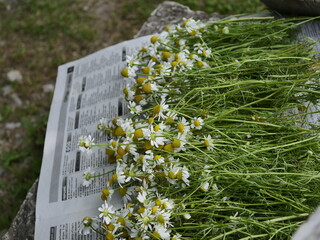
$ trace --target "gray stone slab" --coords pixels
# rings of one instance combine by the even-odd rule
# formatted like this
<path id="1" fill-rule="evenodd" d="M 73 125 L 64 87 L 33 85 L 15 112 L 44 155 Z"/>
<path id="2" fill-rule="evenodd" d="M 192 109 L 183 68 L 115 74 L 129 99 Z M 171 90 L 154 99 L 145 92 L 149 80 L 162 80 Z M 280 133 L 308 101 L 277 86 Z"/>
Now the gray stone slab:
<path id="1" fill-rule="evenodd" d="M 37 192 L 38 180 L 36 180 L 32 187 L 30 189 L 16 216 L 11 225 L 8 231 L 2 238 L 2 240 L 30 240 L 34 239 L 35 217 L 35 208 Z"/>

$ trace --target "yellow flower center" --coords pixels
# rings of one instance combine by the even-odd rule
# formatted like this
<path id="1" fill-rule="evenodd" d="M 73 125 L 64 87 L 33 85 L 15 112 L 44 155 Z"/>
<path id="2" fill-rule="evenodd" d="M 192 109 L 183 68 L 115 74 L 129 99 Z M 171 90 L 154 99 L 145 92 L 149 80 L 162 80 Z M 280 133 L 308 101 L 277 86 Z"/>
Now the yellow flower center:
<path id="1" fill-rule="evenodd" d="M 207 51 L 205 50 L 202 51 L 202 56 L 206 57 L 207 55 Z"/>
<path id="2" fill-rule="evenodd" d="M 155 201 L 155 203 L 157 206 L 161 206 L 161 199 L 157 198 Z"/>
<path id="3" fill-rule="evenodd" d="M 207 147 L 211 146 L 210 145 L 210 144 L 209 140 L 205 139 L 207 140 L 204 140 L 204 145 Z"/>
<path id="4" fill-rule="evenodd" d="M 142 86 L 142 90 L 146 93 L 151 93 L 152 92 L 152 88 L 150 83 L 147 83 Z"/>
<path id="5" fill-rule="evenodd" d="M 118 178 L 117 174 L 113 174 L 112 177 L 112 179 L 115 183 L 118 179 Z"/>
<path id="6" fill-rule="evenodd" d="M 168 173 L 168 177 L 171 179 L 175 179 L 176 177 L 175 173 L 173 171 L 169 171 Z"/>
<path id="7" fill-rule="evenodd" d="M 109 196 L 110 192 L 109 188 L 104 188 L 102 191 L 102 192 L 105 196 Z"/>
<path id="8" fill-rule="evenodd" d="M 155 44 L 158 38 L 158 36 L 152 36 L 150 40 L 152 44 Z"/>
<path id="9" fill-rule="evenodd" d="M 154 118 L 150 117 L 149 119 L 148 117 L 148 123 L 151 124 L 154 122 Z"/>
<path id="10" fill-rule="evenodd" d="M 146 66 L 142 68 L 142 72 L 145 74 L 149 74 L 150 72 L 150 67 L 148 66 Z"/>
<path id="11" fill-rule="evenodd" d="M 156 105 L 155 107 L 154 105 L 153 111 L 153 115 L 156 115 L 160 113 L 161 107 L 160 105 Z"/>
<path id="12" fill-rule="evenodd" d="M 106 151 L 106 155 L 109 156 L 109 157 L 114 155 L 115 153 L 115 151 L 113 149 L 109 148 L 107 148 Z"/>
<path id="13" fill-rule="evenodd" d="M 116 161 L 116 156 L 112 155 L 113 156 L 108 156 L 108 162 L 111 163 L 115 163 Z"/>
<path id="14" fill-rule="evenodd" d="M 124 77 L 128 77 L 129 70 L 126 68 L 121 71 L 121 75 Z"/>
<path id="15" fill-rule="evenodd" d="M 142 95 L 137 95 L 135 97 L 134 95 L 134 100 L 137 104 L 138 103 L 145 97 Z"/>
<path id="16" fill-rule="evenodd" d="M 171 125 L 174 121 L 174 119 L 173 118 L 169 116 L 168 118 L 167 116 L 166 122 L 165 120 L 166 125 Z"/>
<path id="17" fill-rule="evenodd" d="M 153 208 L 152 206 L 152 214 L 155 214 L 158 210 L 158 206 L 154 206 Z"/>
<path id="18" fill-rule="evenodd" d="M 179 139 L 175 139 L 172 144 L 173 147 L 175 148 L 179 148 L 181 145 L 181 141 Z"/>
<path id="19" fill-rule="evenodd" d="M 166 151 L 170 152 L 174 152 L 173 145 L 172 144 L 169 144 L 165 145 L 163 149 Z"/>
<path id="20" fill-rule="evenodd" d="M 117 124 L 117 120 L 121 118 L 117 117 L 113 119 L 112 122 L 114 126 L 119 126 Z"/>
<path id="21" fill-rule="evenodd" d="M 196 30 L 191 30 L 193 31 L 189 32 L 190 37 L 191 36 L 195 36 L 197 34 Z"/>
<path id="22" fill-rule="evenodd" d="M 142 77 L 139 77 L 136 79 L 136 83 L 141 85 L 145 80 L 147 78 Z"/>
<path id="23" fill-rule="evenodd" d="M 107 240 L 114 240 L 115 238 L 113 234 L 109 231 L 110 232 L 107 232 L 106 236 L 105 236 Z"/>
<path id="24" fill-rule="evenodd" d="M 155 230 L 152 234 L 153 238 L 157 239 L 161 239 L 161 238 L 160 234 L 156 231 Z"/>
<path id="25" fill-rule="evenodd" d="M 125 219 L 121 217 L 119 218 L 118 218 L 117 222 L 121 224 L 123 226 L 127 225 L 126 224 Z"/>
<path id="26" fill-rule="evenodd" d="M 189 20 L 190 19 L 186 19 L 182 24 L 183 27 L 187 26 L 186 25 Z"/>
<path id="27" fill-rule="evenodd" d="M 117 142 L 116 141 L 112 141 L 111 145 L 114 149 L 117 145 Z"/>
<path id="28" fill-rule="evenodd" d="M 167 51 L 163 51 L 162 56 L 164 60 L 168 60 L 171 56 L 171 53 Z"/>
<path id="29" fill-rule="evenodd" d="M 201 125 L 201 122 L 199 120 L 195 120 L 194 123 L 195 126 L 197 127 Z"/>
<path id="30" fill-rule="evenodd" d="M 201 61 L 197 61 L 198 68 L 199 67 L 203 67 L 204 65 L 205 64 Z"/>
<path id="31" fill-rule="evenodd" d="M 178 127 L 178 131 L 181 133 L 185 132 L 184 131 L 184 124 L 180 123 L 176 126 Z"/>
<path id="32" fill-rule="evenodd" d="M 123 91 L 123 93 L 127 96 L 129 92 L 127 88 L 124 88 Z"/>
<path id="33" fill-rule="evenodd" d="M 160 130 L 160 126 L 159 125 L 155 125 L 157 126 L 154 126 L 154 131 L 156 132 Z"/>
<path id="34" fill-rule="evenodd" d="M 176 61 L 172 61 L 171 64 L 172 67 L 176 67 L 178 64 L 178 62 Z"/>
<path id="35" fill-rule="evenodd" d="M 119 190 L 118 190 L 121 196 L 125 196 L 127 192 L 127 188 L 119 188 Z"/>
<path id="36" fill-rule="evenodd" d="M 153 146 L 152 145 L 150 141 L 145 141 L 144 146 L 145 149 L 147 150 L 151 150 Z"/>
<path id="37" fill-rule="evenodd" d="M 113 231 L 115 228 L 115 226 L 111 223 L 107 225 L 107 229 L 110 231 Z"/>
<path id="38" fill-rule="evenodd" d="M 145 209 L 146 208 L 142 207 L 138 209 L 137 212 L 137 213 L 141 214 L 144 213 Z"/>
<path id="39" fill-rule="evenodd" d="M 116 128 L 113 133 L 114 135 L 120 137 L 125 135 L 125 132 L 121 126 L 120 126 L 116 127 Z"/>
<path id="40" fill-rule="evenodd" d="M 165 221 L 164 217 L 162 217 L 164 216 L 160 214 L 159 216 L 158 214 L 157 220 L 158 222 L 163 224 Z"/>
<path id="41" fill-rule="evenodd" d="M 135 129 L 134 136 L 134 137 L 138 138 L 136 139 L 143 138 L 144 135 L 142 129 L 137 129 L 136 131 Z"/>

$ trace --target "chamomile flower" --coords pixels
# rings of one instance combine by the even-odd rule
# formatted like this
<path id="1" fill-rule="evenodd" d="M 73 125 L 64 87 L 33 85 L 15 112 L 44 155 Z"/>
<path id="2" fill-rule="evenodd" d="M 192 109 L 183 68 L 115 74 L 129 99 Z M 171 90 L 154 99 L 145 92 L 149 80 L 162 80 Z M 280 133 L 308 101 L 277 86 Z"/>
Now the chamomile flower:
<path id="1" fill-rule="evenodd" d="M 139 60 L 138 55 L 135 55 L 131 56 L 126 56 L 126 58 L 127 66 L 131 67 L 133 69 L 138 70 L 138 66 L 140 63 L 140 58 Z"/>
<path id="2" fill-rule="evenodd" d="M 198 21 L 193 20 L 195 19 L 190 18 L 189 19 L 185 19 L 182 25 L 183 25 L 190 36 L 202 35 L 201 34 L 200 29 L 203 28 L 204 25 Z"/>
<path id="3" fill-rule="evenodd" d="M 136 186 L 131 186 L 129 187 L 124 187 L 119 189 L 119 192 L 122 197 L 122 199 L 124 203 L 125 204 L 126 204 L 133 200 L 135 195 L 136 195 L 136 191 L 135 190 Z"/>
<path id="4" fill-rule="evenodd" d="M 221 33 L 225 34 L 229 34 L 230 32 L 228 27 L 227 26 L 225 27 L 221 30 Z"/>
<path id="5" fill-rule="evenodd" d="M 92 152 L 92 148 L 94 145 L 94 138 L 90 137 L 92 136 L 90 135 L 86 136 L 81 136 L 79 139 L 78 145 L 81 152 L 86 152 L 84 153 L 91 154 Z"/>
<path id="6" fill-rule="evenodd" d="M 88 169 L 86 169 L 82 175 L 83 177 L 83 181 L 82 185 L 86 187 L 87 187 L 92 183 L 94 176 L 95 173 L 91 168 L 90 166 Z"/>
<path id="7" fill-rule="evenodd" d="M 105 200 L 108 201 L 110 200 L 114 192 L 114 188 L 113 190 L 108 182 L 107 185 L 104 189 L 102 189 L 101 199 L 105 201 Z"/>
<path id="8" fill-rule="evenodd" d="M 169 44 L 167 43 L 170 41 L 169 36 L 169 32 L 164 31 L 162 32 L 158 35 L 158 42 L 159 42 L 163 45 Z M 174 26 L 171 30 L 171 34 L 174 29 Z"/>
<path id="9" fill-rule="evenodd" d="M 154 112 L 152 112 L 154 116 L 160 119 L 164 119 L 165 117 L 164 113 L 169 110 L 169 106 L 166 103 L 166 99 L 164 98 L 162 98 L 160 104 L 154 106 L 153 111 Z"/>
<path id="10" fill-rule="evenodd" d="M 98 124 L 97 127 L 98 130 L 102 131 L 106 130 L 108 124 L 108 120 L 105 118 L 101 118 L 103 119 L 100 119 Z"/>
<path id="11" fill-rule="evenodd" d="M 138 194 L 137 199 L 140 203 L 145 204 L 143 205 L 147 204 L 147 192 L 145 191 L 140 191 Z"/>
<path id="12" fill-rule="evenodd" d="M 141 181 L 140 176 L 142 176 L 142 174 L 143 174 L 141 170 L 139 170 L 137 164 L 135 164 L 131 163 L 129 168 L 127 168 L 127 172 L 125 182 L 136 181 L 136 180 Z"/>
<path id="13" fill-rule="evenodd" d="M 177 176 L 178 171 L 179 173 L 180 168 L 175 164 L 170 164 L 170 167 L 166 169 L 165 170 L 166 179 L 170 184 L 174 184 L 178 181 Z"/>
<path id="14" fill-rule="evenodd" d="M 133 155 L 134 156 L 138 155 L 137 151 L 137 147 L 136 144 L 135 144 L 130 140 L 132 139 L 126 139 L 123 143 L 125 147 L 125 151 Z"/>
<path id="15" fill-rule="evenodd" d="M 207 149 L 207 150 L 211 151 L 215 150 L 212 148 L 214 147 L 213 140 L 211 136 L 212 135 L 207 135 L 209 136 L 205 136 L 204 139 L 203 143 L 204 145 Z"/>
<path id="16" fill-rule="evenodd" d="M 127 164 L 125 163 L 120 163 L 120 161 L 117 165 L 116 169 L 116 173 L 114 174 L 116 174 L 117 182 L 121 187 L 126 181 L 126 172 Z"/>
<path id="17" fill-rule="evenodd" d="M 177 125 L 177 129 L 179 133 L 184 134 L 184 133 L 187 134 L 190 130 L 190 126 L 188 121 L 183 117 L 179 118 Z"/>
<path id="18" fill-rule="evenodd" d="M 138 214 L 137 215 L 137 224 L 144 230 L 149 231 L 153 229 L 154 225 L 154 220 L 155 220 L 153 215 L 151 214 L 151 210 L 147 208 L 142 213 Z"/>
<path id="19" fill-rule="evenodd" d="M 164 143 L 166 140 L 166 139 L 163 135 L 163 134 L 162 130 L 155 131 L 153 127 L 149 128 L 144 132 L 145 139 L 149 140 L 151 145 L 157 147 L 159 147 L 159 145 L 164 145 Z"/>
<path id="20" fill-rule="evenodd" d="M 161 68 L 158 69 L 160 75 L 163 77 L 171 75 L 171 68 L 172 66 L 170 62 L 165 62 L 164 62 L 161 67 Z M 171 59 L 167 60 L 169 61 Z"/>
<path id="21" fill-rule="evenodd" d="M 126 78 L 131 79 L 133 82 L 135 77 L 136 77 L 136 73 L 137 69 L 136 67 L 129 67 L 127 68 L 126 68 L 121 71 L 121 75 Z"/>
<path id="22" fill-rule="evenodd" d="M 125 93 L 125 97 L 127 101 L 132 101 L 134 100 L 134 96 L 135 92 L 131 89 L 129 84 L 127 84 L 127 85 L 123 90 L 124 95 Z"/>
<path id="23" fill-rule="evenodd" d="M 158 210 L 158 206 L 153 206 L 152 210 L 153 209 L 156 209 L 156 211 L 154 211 L 155 219 L 158 223 L 158 224 L 166 227 L 173 226 L 171 222 L 170 224 L 171 212 L 169 211 L 167 211 L 163 209 L 162 210 Z"/>
<path id="24" fill-rule="evenodd" d="M 192 217 L 191 216 L 189 213 L 185 213 L 184 215 L 183 213 L 183 217 L 187 220 L 188 220 Z"/>
<path id="25" fill-rule="evenodd" d="M 103 223 L 104 222 L 107 224 L 109 224 L 111 221 L 115 213 L 115 211 L 112 206 L 107 203 L 107 201 L 104 201 L 104 202 L 100 208 L 98 208 L 98 210 L 100 213 L 99 217 L 103 219 Z"/>
<path id="26" fill-rule="evenodd" d="M 155 228 L 152 234 L 155 238 L 165 239 L 169 239 L 170 237 L 170 233 L 171 231 L 162 225 L 158 224 L 154 226 L 156 227 Z"/>
<path id="27" fill-rule="evenodd" d="M 79 234 L 87 235 L 91 233 L 92 232 L 92 228 L 95 229 L 97 229 L 99 225 L 98 226 L 97 220 L 98 222 L 98 219 L 94 217 L 95 218 L 88 217 L 84 217 L 82 221 L 82 224 L 79 229 Z"/>
<path id="28" fill-rule="evenodd" d="M 136 157 L 135 160 L 140 166 L 142 170 L 142 171 L 146 172 L 149 169 L 155 167 L 155 165 L 153 161 L 152 160 L 152 156 L 148 155 L 140 155 Z"/>
<path id="29" fill-rule="evenodd" d="M 186 148 L 184 147 L 190 138 L 192 134 L 192 132 L 188 131 L 187 133 L 186 131 L 182 133 L 180 132 L 179 131 L 174 141 L 178 140 L 179 142 L 179 146 L 175 147 L 175 152 L 186 151 Z"/>
<path id="30" fill-rule="evenodd" d="M 144 93 L 147 94 L 154 93 L 152 92 L 158 91 L 158 85 L 155 83 L 149 82 L 147 82 L 143 84 L 141 88 Z"/>
<path id="31" fill-rule="evenodd" d="M 181 240 L 182 235 L 178 234 L 176 234 L 172 236 L 171 240 Z"/>
<path id="32" fill-rule="evenodd" d="M 200 189 L 201 191 L 206 192 L 208 191 L 210 184 L 207 182 L 205 182 L 201 184 Z"/>
<path id="33" fill-rule="evenodd" d="M 150 60 L 147 65 L 142 67 L 141 69 L 143 73 L 147 75 L 151 75 L 153 74 L 155 70 L 154 68 L 155 62 L 151 60 Z"/>
<path id="34" fill-rule="evenodd" d="M 190 175 L 188 168 L 185 166 L 181 166 L 183 167 L 180 167 L 176 175 L 176 178 L 183 181 L 183 182 L 182 186 L 184 187 L 185 185 L 189 185 L 190 183 L 189 177 Z"/>
<path id="35" fill-rule="evenodd" d="M 141 112 L 142 110 L 142 109 L 141 105 L 137 105 L 134 101 L 130 101 L 128 107 L 130 111 L 131 114 L 137 114 Z"/>
<path id="36" fill-rule="evenodd" d="M 194 129 L 200 130 L 202 127 L 204 123 L 203 119 L 200 117 L 196 117 L 192 120 L 191 124 L 191 128 Z"/>

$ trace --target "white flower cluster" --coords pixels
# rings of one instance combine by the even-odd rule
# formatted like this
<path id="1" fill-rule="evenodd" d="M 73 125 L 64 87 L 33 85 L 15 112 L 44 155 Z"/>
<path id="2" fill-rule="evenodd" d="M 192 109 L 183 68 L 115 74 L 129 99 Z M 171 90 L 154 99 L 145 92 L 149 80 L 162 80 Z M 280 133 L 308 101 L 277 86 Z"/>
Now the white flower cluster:
<path id="1" fill-rule="evenodd" d="M 107 239 L 126 239 L 126 235 L 136 239 L 180 239 L 180 235 L 173 233 L 169 228 L 173 226 L 172 219 L 173 215 L 178 213 L 186 219 L 190 219 L 191 215 L 183 212 L 183 208 L 159 192 L 159 186 L 175 189 L 183 188 L 189 185 L 189 169 L 181 163 L 176 154 L 187 151 L 190 142 L 207 151 L 214 151 L 214 146 L 212 136 L 201 134 L 201 130 L 205 127 L 205 116 L 198 112 L 194 112 L 191 116 L 181 115 L 175 108 L 175 103 L 181 100 L 179 95 L 183 90 L 181 85 L 189 83 L 176 82 L 175 75 L 191 69 L 208 68 L 212 52 L 200 38 L 206 27 L 202 22 L 191 19 L 187 19 L 180 25 L 168 27 L 166 31 L 157 36 L 152 36 L 150 45 L 141 49 L 137 55 L 127 57 L 127 68 L 123 69 L 121 73 L 129 82 L 124 91 L 132 117 L 126 119 L 116 118 L 109 123 L 103 118 L 98 125 L 98 129 L 106 132 L 112 136 L 106 148 L 109 163 L 116 163 L 116 170 L 106 187 L 102 192 L 103 205 L 98 209 L 103 222 L 102 227 Z M 124 204 L 123 208 L 115 209 L 108 203 L 114 193 L 121 194 Z M 81 149 L 88 151 L 93 140 L 84 138 L 79 144 Z M 86 187 L 90 178 L 86 177 Z M 92 175 L 90 171 L 85 176 Z"/>

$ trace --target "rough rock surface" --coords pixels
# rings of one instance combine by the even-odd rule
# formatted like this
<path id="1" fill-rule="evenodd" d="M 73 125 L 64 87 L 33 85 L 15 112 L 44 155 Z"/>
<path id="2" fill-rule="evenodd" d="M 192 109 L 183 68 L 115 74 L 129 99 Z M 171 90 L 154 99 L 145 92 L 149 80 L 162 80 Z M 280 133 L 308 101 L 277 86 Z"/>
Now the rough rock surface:
<path id="1" fill-rule="evenodd" d="M 165 1 L 156 8 L 151 14 L 147 21 L 143 25 L 140 30 L 135 37 L 139 37 L 156 33 L 159 33 L 164 30 L 166 26 L 181 23 L 183 18 L 188 18 L 193 17 L 194 19 L 206 21 L 212 21 L 220 19 L 223 16 L 215 13 L 210 14 L 200 11 L 193 11 L 188 7 L 175 2 L 169 1 Z"/>
<path id="2" fill-rule="evenodd" d="M 168 1 L 159 5 L 152 13 L 148 20 L 144 24 L 141 29 L 135 37 L 138 37 L 151 34 L 160 32 L 164 30 L 166 26 L 178 23 L 184 18 L 188 18 L 192 17 L 196 19 L 200 19 L 206 21 L 211 20 L 215 20 L 219 19 L 219 15 L 215 14 L 209 14 L 199 11 L 192 11 L 187 7 L 183 5 L 173 2 Z M 1 232 L 0 235 L 1 240 L 29 240 L 34 239 L 35 221 L 35 210 L 37 190 L 38 181 L 37 179 L 31 188 L 28 193 L 17 215 L 13 221 L 7 233 L 5 233 L 1 238 Z"/>
<path id="3" fill-rule="evenodd" d="M 34 234 L 35 212 L 35 208 L 37 192 L 38 180 L 36 180 L 32 187 L 30 189 L 26 197 L 26 198 L 22 204 L 19 211 L 11 225 L 11 226 L 8 231 L 2 238 L 2 240 L 30 240 L 34 239 Z"/>

